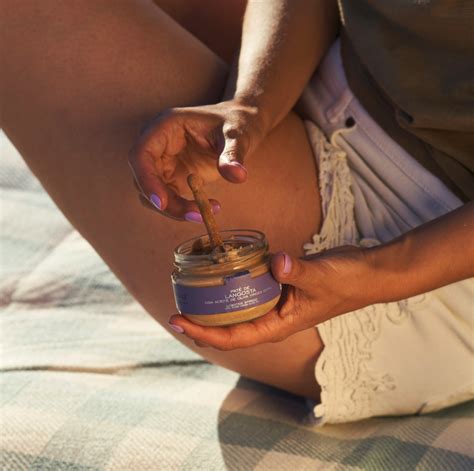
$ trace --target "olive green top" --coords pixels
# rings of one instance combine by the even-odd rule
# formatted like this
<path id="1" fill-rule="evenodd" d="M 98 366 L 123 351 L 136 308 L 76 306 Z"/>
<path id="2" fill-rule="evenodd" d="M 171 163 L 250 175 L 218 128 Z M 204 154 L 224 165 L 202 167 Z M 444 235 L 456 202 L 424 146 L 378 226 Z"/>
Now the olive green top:
<path id="1" fill-rule="evenodd" d="M 343 25 L 342 40 L 342 56 L 350 88 L 376 121 L 419 162 L 445 182 L 463 201 L 474 200 L 474 1 L 444 0 L 339 0 Z"/>

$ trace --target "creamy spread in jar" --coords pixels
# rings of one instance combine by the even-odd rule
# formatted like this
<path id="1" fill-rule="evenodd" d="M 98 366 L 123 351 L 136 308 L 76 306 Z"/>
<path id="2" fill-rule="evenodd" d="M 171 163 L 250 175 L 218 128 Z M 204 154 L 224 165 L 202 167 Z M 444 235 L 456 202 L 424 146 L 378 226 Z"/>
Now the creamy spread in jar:
<path id="1" fill-rule="evenodd" d="M 171 278 L 178 311 L 188 319 L 198 324 L 210 326 L 222 326 L 252 320 L 269 312 L 277 303 L 281 294 L 281 286 L 273 277 L 270 271 L 268 245 L 265 235 L 261 232 L 253 230 L 229 230 L 220 232 L 224 243 L 224 248 L 211 249 L 208 236 L 204 235 L 183 243 L 174 250 L 175 268 Z"/>

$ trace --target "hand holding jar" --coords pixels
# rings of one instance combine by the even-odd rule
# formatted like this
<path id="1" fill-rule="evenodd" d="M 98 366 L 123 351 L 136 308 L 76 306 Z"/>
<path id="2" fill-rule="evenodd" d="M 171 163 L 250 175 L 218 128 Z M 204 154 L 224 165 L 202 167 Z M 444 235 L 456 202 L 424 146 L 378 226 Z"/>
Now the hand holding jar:
<path id="1" fill-rule="evenodd" d="M 366 306 L 372 302 L 369 285 L 363 286 L 370 278 L 370 265 L 362 249 L 350 246 L 333 249 L 309 258 L 303 259 L 294 258 L 285 253 L 279 253 L 272 256 L 270 264 L 274 278 L 284 285 L 282 295 L 277 305 L 265 315 L 254 320 L 224 327 L 207 327 L 196 324 L 179 315 L 172 316 L 169 321 L 174 331 L 184 334 L 193 339 L 198 346 L 205 347 L 209 346 L 221 350 L 230 350 L 257 345 L 268 342 L 278 342 L 299 331 L 310 328 L 334 316 Z"/>

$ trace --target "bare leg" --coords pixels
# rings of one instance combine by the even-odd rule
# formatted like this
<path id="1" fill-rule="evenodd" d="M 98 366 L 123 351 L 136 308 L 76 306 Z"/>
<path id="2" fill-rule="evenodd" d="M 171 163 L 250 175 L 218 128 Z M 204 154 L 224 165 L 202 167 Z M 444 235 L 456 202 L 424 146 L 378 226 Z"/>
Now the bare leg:
<path id="1" fill-rule="evenodd" d="M 168 317 L 175 312 L 169 278 L 173 249 L 176 243 L 203 232 L 203 228 L 197 225 L 176 222 L 144 209 L 138 201 L 127 163 L 127 154 L 142 126 L 159 111 L 169 107 L 219 101 L 228 68 L 215 54 L 149 1 L 96 1 L 22 0 L 1 0 L 2 22 L 0 43 L 3 67 L 0 94 L 3 109 L 2 126 L 61 210 L 93 246 L 133 295 L 156 320 L 166 326 Z M 209 193 L 222 201 L 223 212 L 219 222 L 226 228 L 256 228 L 266 232 L 274 250 L 284 249 L 296 255 L 302 254 L 301 246 L 317 230 L 320 222 L 320 209 L 314 161 L 301 120 L 291 113 L 268 138 L 249 164 L 249 181 L 239 186 L 222 181 L 209 188 Z M 254 379 L 309 397 L 318 397 L 313 365 L 322 347 L 316 329 L 310 329 L 281 342 L 233 352 L 222 352 L 199 349 L 182 337 L 178 338 L 210 360 Z"/>

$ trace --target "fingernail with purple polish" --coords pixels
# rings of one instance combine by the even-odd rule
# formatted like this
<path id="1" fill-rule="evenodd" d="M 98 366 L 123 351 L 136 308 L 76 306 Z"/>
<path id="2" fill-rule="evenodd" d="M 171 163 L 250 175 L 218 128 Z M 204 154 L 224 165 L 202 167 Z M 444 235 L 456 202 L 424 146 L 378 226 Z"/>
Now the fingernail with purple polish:
<path id="1" fill-rule="evenodd" d="M 201 214 L 197 212 L 193 211 L 189 212 L 184 215 L 185 220 L 191 222 L 201 223 L 203 222 Z"/>
<path id="2" fill-rule="evenodd" d="M 159 196 L 155 194 L 151 194 L 150 196 L 150 200 L 155 207 L 159 210 L 161 210 L 162 206 L 161 200 Z"/>
<path id="3" fill-rule="evenodd" d="M 220 204 L 215 203 L 213 204 L 212 205 L 212 210 L 214 214 L 215 214 L 221 211 L 221 207 Z"/>
<path id="4" fill-rule="evenodd" d="M 286 275 L 290 273 L 292 267 L 292 263 L 290 257 L 285 253 L 283 253 L 284 258 L 284 262 L 283 273 Z"/>
<path id="5" fill-rule="evenodd" d="M 231 163 L 230 161 L 228 165 L 234 166 L 234 167 L 242 169 L 246 174 L 247 172 L 247 171 L 245 167 L 240 163 L 236 161 L 232 161 Z"/>
<path id="6" fill-rule="evenodd" d="M 180 334 L 184 333 L 184 329 L 180 326 L 175 324 L 169 323 L 170 328 L 177 333 L 181 333 Z"/>

